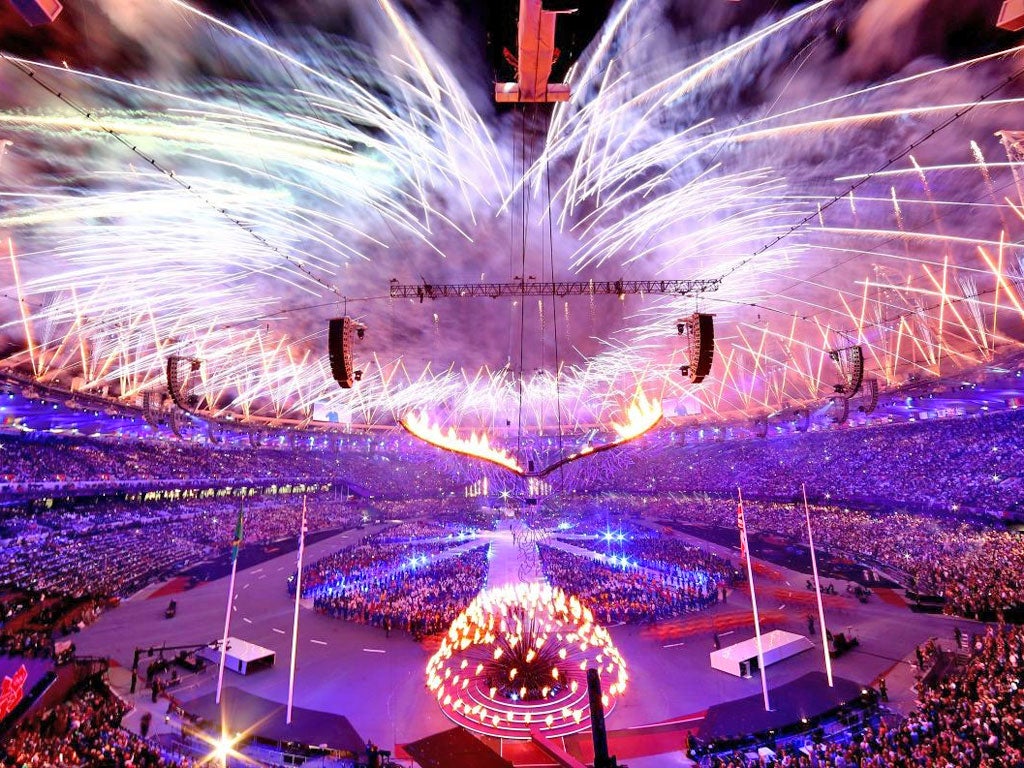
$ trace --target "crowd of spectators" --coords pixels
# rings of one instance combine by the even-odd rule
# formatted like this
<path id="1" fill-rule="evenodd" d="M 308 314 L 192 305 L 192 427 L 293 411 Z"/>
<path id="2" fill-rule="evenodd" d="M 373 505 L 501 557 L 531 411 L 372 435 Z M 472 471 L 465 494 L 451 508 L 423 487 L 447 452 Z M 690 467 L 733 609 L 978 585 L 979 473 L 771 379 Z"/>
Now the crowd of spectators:
<path id="1" fill-rule="evenodd" d="M 1024 514 L 1024 464 L 1017 436 L 1024 425 L 1023 410 L 803 433 L 773 434 L 764 439 L 755 438 L 685 442 L 682 432 L 668 432 L 615 452 L 631 459 L 612 463 L 607 473 L 585 476 L 586 490 L 667 491 L 730 493 L 739 485 L 749 497 L 792 498 L 805 482 L 812 499 L 867 505 L 871 503 L 906 506 L 916 511 L 958 508 L 996 514 Z M 33 482 L 78 483 L 86 481 L 135 482 L 181 480 L 309 482 L 348 481 L 390 498 L 450 498 L 452 491 L 468 487 L 477 477 L 463 462 L 455 472 L 435 450 L 400 434 L 345 435 L 311 448 L 308 437 L 292 446 L 276 443 L 272 446 L 210 445 L 178 440 L 115 439 L 43 434 L 0 433 L 0 484 L 22 485 Z"/>
<path id="2" fill-rule="evenodd" d="M 395 630 L 409 632 L 416 639 L 446 630 L 484 586 L 487 574 L 487 545 L 421 566 L 407 564 L 385 574 L 363 580 L 356 584 L 325 589 L 314 601 L 315 610 L 334 617 L 381 627 L 388 631 Z"/>
<path id="3" fill-rule="evenodd" d="M 711 573 L 706 577 L 678 577 L 633 565 L 616 565 L 574 554 L 546 544 L 537 544 L 544 575 L 552 586 L 559 587 L 576 596 L 591 608 L 597 618 L 605 624 L 620 622 L 633 623 L 650 622 L 706 608 L 718 602 L 721 594 L 721 584 Z"/>
<path id="4" fill-rule="evenodd" d="M 0 765 L 11 768 L 48 768 L 52 766 L 102 766 L 106 768 L 191 768 L 195 763 L 187 758 L 167 754 L 155 743 L 142 738 L 120 726 L 127 708 L 97 681 L 87 684 L 67 700 L 42 715 L 23 722 L 8 735 L 0 748 Z"/>
<path id="5" fill-rule="evenodd" d="M 498 515 L 497 511 L 486 506 L 486 502 L 478 498 L 471 498 L 460 494 L 427 498 L 388 499 L 379 503 L 379 517 L 391 520 L 412 520 L 427 518 L 434 524 L 444 526 L 454 531 L 465 530 L 493 530 Z"/>
<path id="6" fill-rule="evenodd" d="M 206 481 L 218 485 L 347 481 L 380 497 L 405 498 L 412 496 L 436 498 L 456 488 L 449 477 L 431 460 L 435 449 L 403 439 L 364 435 L 347 437 L 332 448 L 301 445 L 294 447 L 279 445 L 259 447 L 236 445 L 210 445 L 179 440 L 123 438 L 119 439 L 37 433 L 0 433 L 0 485 L 12 493 L 28 493 L 30 484 L 43 483 L 72 488 L 87 482 L 113 487 L 144 487 L 149 483 L 178 480 L 192 483 Z"/>
<path id="7" fill-rule="evenodd" d="M 911 576 L 908 587 L 916 593 L 928 595 L 935 594 L 945 599 L 945 612 L 968 617 L 1003 620 L 1011 613 L 1019 617 L 1024 606 L 1024 536 L 1017 532 L 965 530 L 953 533 L 942 541 L 941 548 L 925 547 L 909 569 Z"/>
<path id="8" fill-rule="evenodd" d="M 745 496 L 793 499 L 805 483 L 812 500 L 865 504 L 903 505 L 914 510 L 968 510 L 997 515 L 1024 512 L 1024 453 L 1020 449 L 1020 435 L 1024 430 L 1024 409 L 990 414 L 809 433 L 716 442 L 684 443 L 649 452 L 641 442 L 635 446 L 636 460 L 601 479 L 595 490 L 646 492 L 682 491 L 732 494 L 741 486 Z"/>
<path id="9" fill-rule="evenodd" d="M 672 445 L 648 452 L 641 443 L 623 448 L 641 458 L 599 481 L 621 493 L 613 501 L 619 512 L 734 526 L 734 506 L 727 500 L 665 497 L 668 492 L 731 494 L 741 485 L 746 496 L 763 500 L 748 503 L 748 525 L 792 538 L 802 539 L 802 509 L 789 503 L 804 482 L 813 501 L 818 544 L 884 568 L 918 593 L 939 595 L 953 614 L 988 617 L 1024 606 L 1024 550 L 1020 536 L 958 519 L 973 511 L 1000 515 L 1024 511 L 1024 453 L 1020 449 L 1024 410 L 1000 413 L 799 434 Z M 0 482 L 208 479 L 227 484 L 235 479 L 312 481 L 341 477 L 383 488 L 404 498 L 383 514 L 405 517 L 421 514 L 429 503 L 431 515 L 469 520 L 466 533 L 493 525 L 478 501 L 436 492 L 444 471 L 430 469 L 432 452 L 401 436 L 351 435 L 331 441 L 331 448 L 213 446 L 180 441 L 94 438 L 31 434 L 0 434 Z M 172 504 L 106 503 L 91 511 L 44 510 L 0 519 L 0 584 L 79 595 L 91 590 L 117 595 L 127 594 L 155 578 L 208 557 L 227 546 L 233 531 L 232 500 L 184 497 Z M 246 528 L 246 541 L 268 541 L 294 532 L 289 500 L 253 501 Z M 310 529 L 350 524 L 331 519 L 334 509 L 312 510 Z M 339 570 L 352 571 L 359 563 L 341 562 Z M 567 514 L 560 507 L 551 511 L 552 521 Z M 320 578 L 311 571 L 311 587 Z"/>
<path id="10" fill-rule="evenodd" d="M 48 658 L 55 655 L 55 643 L 95 620 L 110 602 L 96 597 L 76 598 L 64 595 L 50 595 L 24 590 L 0 591 L 0 653 L 9 655 Z"/>
<path id="11" fill-rule="evenodd" d="M 1021 689 L 1020 675 L 1024 650 L 1024 628 L 1006 625 L 989 626 L 985 633 L 970 640 L 970 655 L 964 666 L 931 685 L 921 685 L 916 710 L 892 727 L 884 722 L 842 742 L 822 743 L 813 746 L 813 758 L 792 747 L 779 749 L 770 761 L 748 762 L 743 755 L 716 759 L 709 763 L 717 768 L 745 768 L 749 765 L 816 766 L 827 768 L 853 766 L 928 766 L 934 768 L 980 768 L 1002 766 L 1012 767 L 1024 764 L 1024 693 Z"/>
<path id="12" fill-rule="evenodd" d="M 47 435 L 29 437 L 0 434 L 0 482 L 21 483 L 115 480 L 259 479 L 317 480 L 338 476 L 340 467 L 336 453 L 248 448 L 217 448 L 180 441 L 111 440 L 107 439 Z"/>
<path id="13" fill-rule="evenodd" d="M 240 501 L 229 497 L 140 506 L 129 502 L 113 502 L 82 508 L 62 509 L 3 519 L 0 537 L 0 587 L 74 596 L 126 596 L 156 579 L 228 550 L 234 537 Z M 258 496 L 245 500 L 243 544 L 269 542 L 298 533 L 302 501 L 298 497 Z M 307 525 L 310 531 L 352 527 L 362 519 L 356 509 L 328 495 L 308 497 Z"/>
<path id="14" fill-rule="evenodd" d="M 949 513 L 942 515 L 860 511 L 834 505 L 812 505 L 810 509 L 816 547 L 877 567 L 906 586 L 912 593 L 945 598 L 945 612 L 969 617 L 993 619 L 1024 607 L 1024 535 L 982 522 L 966 522 Z M 616 498 L 614 503 L 662 521 L 732 528 L 736 527 L 736 501 L 705 496 L 669 496 L 653 498 Z M 768 532 L 798 543 L 806 543 L 806 519 L 803 504 L 749 501 L 744 504 L 748 530 Z"/>

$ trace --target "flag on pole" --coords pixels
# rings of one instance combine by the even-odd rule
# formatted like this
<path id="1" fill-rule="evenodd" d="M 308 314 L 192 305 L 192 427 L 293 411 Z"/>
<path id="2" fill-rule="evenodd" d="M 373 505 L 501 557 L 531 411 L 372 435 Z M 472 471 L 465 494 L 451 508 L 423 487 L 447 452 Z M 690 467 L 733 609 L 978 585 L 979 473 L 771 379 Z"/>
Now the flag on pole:
<path id="1" fill-rule="evenodd" d="M 828 638 L 823 607 L 822 593 L 819 575 L 817 568 L 809 505 L 808 504 L 805 484 L 801 484 L 804 504 L 808 535 L 808 542 L 811 558 L 812 570 L 817 601 L 820 631 L 827 678 L 829 687 L 833 687 L 833 679 L 830 654 L 827 637 Z"/>
<path id="2" fill-rule="evenodd" d="M 745 559 L 754 623 L 758 665 L 760 672 L 764 704 L 765 712 L 771 711 L 765 667 L 761 630 L 753 575 L 752 560 L 748 553 L 747 538 L 742 499 L 742 491 L 738 487 L 738 524 L 741 542 L 741 562 Z"/>
<path id="3" fill-rule="evenodd" d="M 243 533 L 243 528 L 244 506 L 240 505 L 234 536 L 232 543 L 232 548 L 231 561 L 234 563 L 237 559 L 242 541 Z"/>
<path id="4" fill-rule="evenodd" d="M 740 537 L 740 554 L 739 556 L 741 565 L 746 561 L 748 554 L 747 536 L 745 522 L 744 510 L 742 501 L 738 502 L 737 520 Z"/>
<path id="5" fill-rule="evenodd" d="M 244 507 L 244 496 L 240 500 L 240 507 L 232 545 L 231 564 L 232 564 L 229 582 L 228 595 L 223 634 L 220 650 L 220 658 L 216 694 L 216 703 L 220 704 L 230 627 L 230 622 L 233 605 L 238 555 L 241 544 L 243 529 Z"/>
<path id="6" fill-rule="evenodd" d="M 305 535 L 307 530 L 306 511 L 306 498 L 304 494 L 300 527 L 298 553 L 297 558 L 296 587 L 290 665 L 288 695 L 286 713 L 286 724 L 292 724 L 293 701 L 297 652 L 299 613 L 302 589 L 301 584 Z"/>

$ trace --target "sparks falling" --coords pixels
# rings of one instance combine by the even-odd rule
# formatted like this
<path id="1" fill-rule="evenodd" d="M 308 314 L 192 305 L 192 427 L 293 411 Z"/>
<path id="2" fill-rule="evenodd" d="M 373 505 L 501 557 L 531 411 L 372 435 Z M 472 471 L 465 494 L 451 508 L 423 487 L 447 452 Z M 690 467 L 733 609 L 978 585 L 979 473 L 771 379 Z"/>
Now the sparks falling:
<path id="1" fill-rule="evenodd" d="M 664 29 L 661 3 L 622 2 L 570 72 L 573 100 L 557 106 L 528 148 L 524 115 L 498 112 L 475 98 L 458 54 L 436 47 L 398 5 L 377 3 L 361 39 L 251 27 L 201 11 L 180 0 L 160 0 L 178 26 L 146 32 L 180 44 L 180 72 L 118 73 L 92 68 L 2 55 L 0 75 L 14 94 L 0 114 L 0 223 L 7 247 L 0 265 L 0 369 L 130 402 L 165 389 L 164 365 L 172 354 L 204 361 L 196 392 L 209 415 L 304 423 L 318 405 L 347 411 L 355 424 L 391 425 L 444 404 L 445 422 L 462 431 L 608 429 L 638 384 L 666 404 L 670 419 L 698 413 L 724 418 L 820 400 L 836 382 L 828 350 L 862 344 L 869 375 L 885 386 L 973 368 L 1019 346 L 1024 319 L 1024 193 L 1016 48 L 847 82 L 838 77 L 863 42 L 853 38 L 849 52 L 827 49 L 841 12 L 826 0 L 760 19 L 743 34 L 695 39 Z M 699 299 L 668 296 L 545 298 L 535 305 L 397 302 L 387 298 L 387 279 L 446 281 L 622 277 L 723 278 L 720 292 Z M 712 375 L 698 388 L 677 375 L 685 356 L 673 331 L 674 319 L 698 309 L 716 314 L 718 346 Z M 330 377 L 325 322 L 343 309 L 367 324 L 359 387 L 341 392 Z M 213 42 L 222 59 L 192 61 L 186 51 Z"/>

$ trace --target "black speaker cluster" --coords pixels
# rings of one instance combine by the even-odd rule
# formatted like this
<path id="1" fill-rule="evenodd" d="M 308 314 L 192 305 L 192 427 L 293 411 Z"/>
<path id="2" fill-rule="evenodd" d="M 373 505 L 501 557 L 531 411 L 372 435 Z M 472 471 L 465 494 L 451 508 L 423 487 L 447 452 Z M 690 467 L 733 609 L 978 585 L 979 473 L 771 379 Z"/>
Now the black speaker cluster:
<path id="1" fill-rule="evenodd" d="M 362 376 L 362 371 L 355 368 L 353 356 L 353 347 L 356 339 L 362 339 L 365 334 L 366 326 L 354 320 L 350 317 L 346 316 L 341 318 L 334 318 L 329 320 L 328 344 L 330 361 L 333 378 L 337 381 L 341 388 L 349 389 L 353 387 L 355 382 L 360 380 Z"/>
<path id="2" fill-rule="evenodd" d="M 695 313 L 688 317 L 679 319 L 676 324 L 677 332 L 688 336 L 688 345 L 689 363 L 680 367 L 681 374 L 690 379 L 691 383 L 698 384 L 703 382 L 710 372 L 714 355 L 714 338 L 713 315 L 709 314 Z"/>
<path id="3" fill-rule="evenodd" d="M 828 351 L 829 356 L 837 366 L 844 380 L 834 385 L 834 392 L 851 399 L 861 388 L 864 378 L 864 360 L 863 349 L 861 345 L 853 345 Z"/>
<path id="4" fill-rule="evenodd" d="M 183 410 L 191 412 L 196 410 L 201 399 L 192 392 L 202 364 L 202 360 L 172 355 L 167 359 L 166 370 L 166 378 L 168 391 L 174 403 Z"/>

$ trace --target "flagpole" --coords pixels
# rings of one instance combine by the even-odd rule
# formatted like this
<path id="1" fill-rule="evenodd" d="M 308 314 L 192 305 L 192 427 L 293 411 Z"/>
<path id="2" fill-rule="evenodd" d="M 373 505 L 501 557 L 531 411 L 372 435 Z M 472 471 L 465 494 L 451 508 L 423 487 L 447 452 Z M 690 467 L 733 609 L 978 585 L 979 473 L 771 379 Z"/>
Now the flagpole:
<path id="1" fill-rule="evenodd" d="M 805 484 L 801 483 L 805 511 L 814 582 L 817 599 L 820 632 L 822 643 L 827 679 L 829 687 L 833 687 L 833 680 L 829 647 L 824 615 L 821 588 L 817 566 L 812 533 L 810 516 Z"/>
<path id="2" fill-rule="evenodd" d="M 304 537 L 306 529 L 306 498 L 304 494 L 297 562 L 296 589 L 293 624 L 288 695 L 286 717 L 286 724 L 290 724 L 292 720 L 293 698 L 297 648 L 299 615 L 301 594 L 301 577 L 304 546 Z"/>
<path id="3" fill-rule="evenodd" d="M 752 559 L 750 555 L 747 538 L 746 527 L 743 512 L 742 491 L 738 487 L 739 513 L 739 524 L 741 540 L 741 550 L 746 553 L 746 559 L 748 578 L 750 588 L 755 630 L 756 643 L 758 656 L 758 664 L 760 673 L 765 711 L 771 711 L 768 692 L 763 652 L 762 636 L 760 628 L 759 615 L 756 599 L 752 567 Z"/>
<path id="4" fill-rule="evenodd" d="M 244 510 L 244 494 L 240 499 L 239 514 L 236 527 L 232 550 L 232 564 L 229 585 L 228 595 L 220 657 L 216 695 L 215 702 L 220 704 L 226 660 L 227 648 L 233 604 L 238 555 L 241 544 Z"/>

